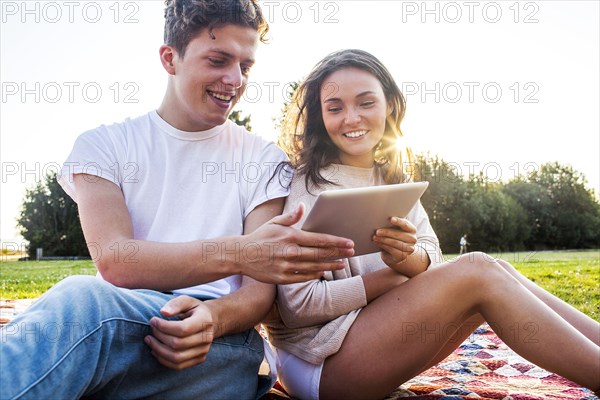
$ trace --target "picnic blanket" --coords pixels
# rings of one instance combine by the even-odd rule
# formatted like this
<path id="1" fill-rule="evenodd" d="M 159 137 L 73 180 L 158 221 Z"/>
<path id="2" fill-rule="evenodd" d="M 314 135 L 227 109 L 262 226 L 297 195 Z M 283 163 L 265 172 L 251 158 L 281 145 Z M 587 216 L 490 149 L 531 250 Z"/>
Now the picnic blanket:
<path id="1" fill-rule="evenodd" d="M 480 327 L 448 357 L 436 366 L 402 385 L 385 399 L 389 400 L 406 399 L 429 400 L 433 399 L 454 400 L 462 399 L 497 400 L 537 400 L 552 399 L 561 400 L 565 399 L 598 400 L 591 392 L 562 377 L 544 370 L 528 362 L 509 349 L 495 334 L 487 324 Z M 0 300 L 0 326 L 7 323 L 31 304 L 33 300 Z M 262 400 L 285 400 L 290 398 L 278 383 Z"/>

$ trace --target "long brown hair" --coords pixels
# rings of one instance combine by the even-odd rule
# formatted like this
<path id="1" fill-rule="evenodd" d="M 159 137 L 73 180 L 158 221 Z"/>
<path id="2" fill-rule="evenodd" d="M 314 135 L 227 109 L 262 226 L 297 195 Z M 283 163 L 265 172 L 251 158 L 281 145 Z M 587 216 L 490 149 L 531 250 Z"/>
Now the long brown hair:
<path id="1" fill-rule="evenodd" d="M 374 150 L 375 165 L 383 169 L 385 183 L 399 183 L 410 179 L 410 168 L 403 170 L 403 163 L 412 162 L 412 155 L 409 148 L 404 148 L 404 156 L 397 146 L 398 139 L 403 137 L 400 125 L 405 113 L 405 98 L 388 70 L 376 57 L 365 51 L 353 49 L 337 51 L 327 56 L 317 64 L 297 89 L 291 101 L 286 107 L 278 144 L 288 155 L 291 164 L 299 174 L 305 175 L 307 188 L 311 184 L 317 186 L 328 183 L 333 183 L 322 176 L 320 170 L 338 159 L 338 149 L 328 136 L 322 117 L 320 94 L 321 88 L 327 77 L 338 70 L 351 67 L 363 70 L 375 76 L 381 84 L 387 103 L 391 106 L 392 112 L 387 118 L 383 138 Z"/>

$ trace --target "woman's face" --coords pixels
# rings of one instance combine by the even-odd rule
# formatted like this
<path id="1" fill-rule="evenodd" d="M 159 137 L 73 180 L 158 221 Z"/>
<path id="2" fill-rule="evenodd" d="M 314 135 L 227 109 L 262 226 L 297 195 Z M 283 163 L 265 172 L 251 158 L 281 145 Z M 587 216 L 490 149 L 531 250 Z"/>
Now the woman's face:
<path id="1" fill-rule="evenodd" d="M 360 167 L 371 167 L 374 161 L 373 150 L 381 140 L 385 131 L 386 119 L 390 112 L 383 90 L 379 81 L 373 74 L 360 69 L 349 67 L 334 72 L 325 79 L 321 87 L 320 93 L 321 107 L 323 119 L 328 135 L 339 150 L 339 160 L 342 164 Z"/>

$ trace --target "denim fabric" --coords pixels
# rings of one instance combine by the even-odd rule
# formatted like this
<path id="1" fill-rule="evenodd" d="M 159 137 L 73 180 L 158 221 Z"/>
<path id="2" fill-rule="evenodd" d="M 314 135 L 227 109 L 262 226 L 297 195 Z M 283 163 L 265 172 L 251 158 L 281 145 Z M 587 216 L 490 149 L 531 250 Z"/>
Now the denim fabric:
<path id="1" fill-rule="evenodd" d="M 270 388 L 270 381 L 259 380 L 258 370 L 264 356 L 263 341 L 254 329 L 235 335 L 214 339 L 205 363 L 179 371 L 171 370 L 158 363 L 142 339 L 151 332 L 149 321 L 151 317 L 160 315 L 159 309 L 174 296 L 149 290 L 129 290 L 118 288 L 97 278 L 86 276 L 69 277 L 59 283 L 36 302 L 27 311 L 1 330 L 0 377 L 0 399 L 22 398 L 35 399 L 118 398 L 205 399 L 211 400 L 256 399 Z"/>

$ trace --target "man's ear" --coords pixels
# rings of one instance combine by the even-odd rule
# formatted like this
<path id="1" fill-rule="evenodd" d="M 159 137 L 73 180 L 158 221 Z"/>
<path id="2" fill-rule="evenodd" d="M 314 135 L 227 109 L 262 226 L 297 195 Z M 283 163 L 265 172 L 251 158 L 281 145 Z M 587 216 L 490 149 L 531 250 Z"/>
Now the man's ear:
<path id="1" fill-rule="evenodd" d="M 175 49 L 171 46 L 163 44 L 159 50 L 160 59 L 164 69 L 171 75 L 175 75 L 175 67 L 174 62 L 177 57 L 177 53 Z"/>

